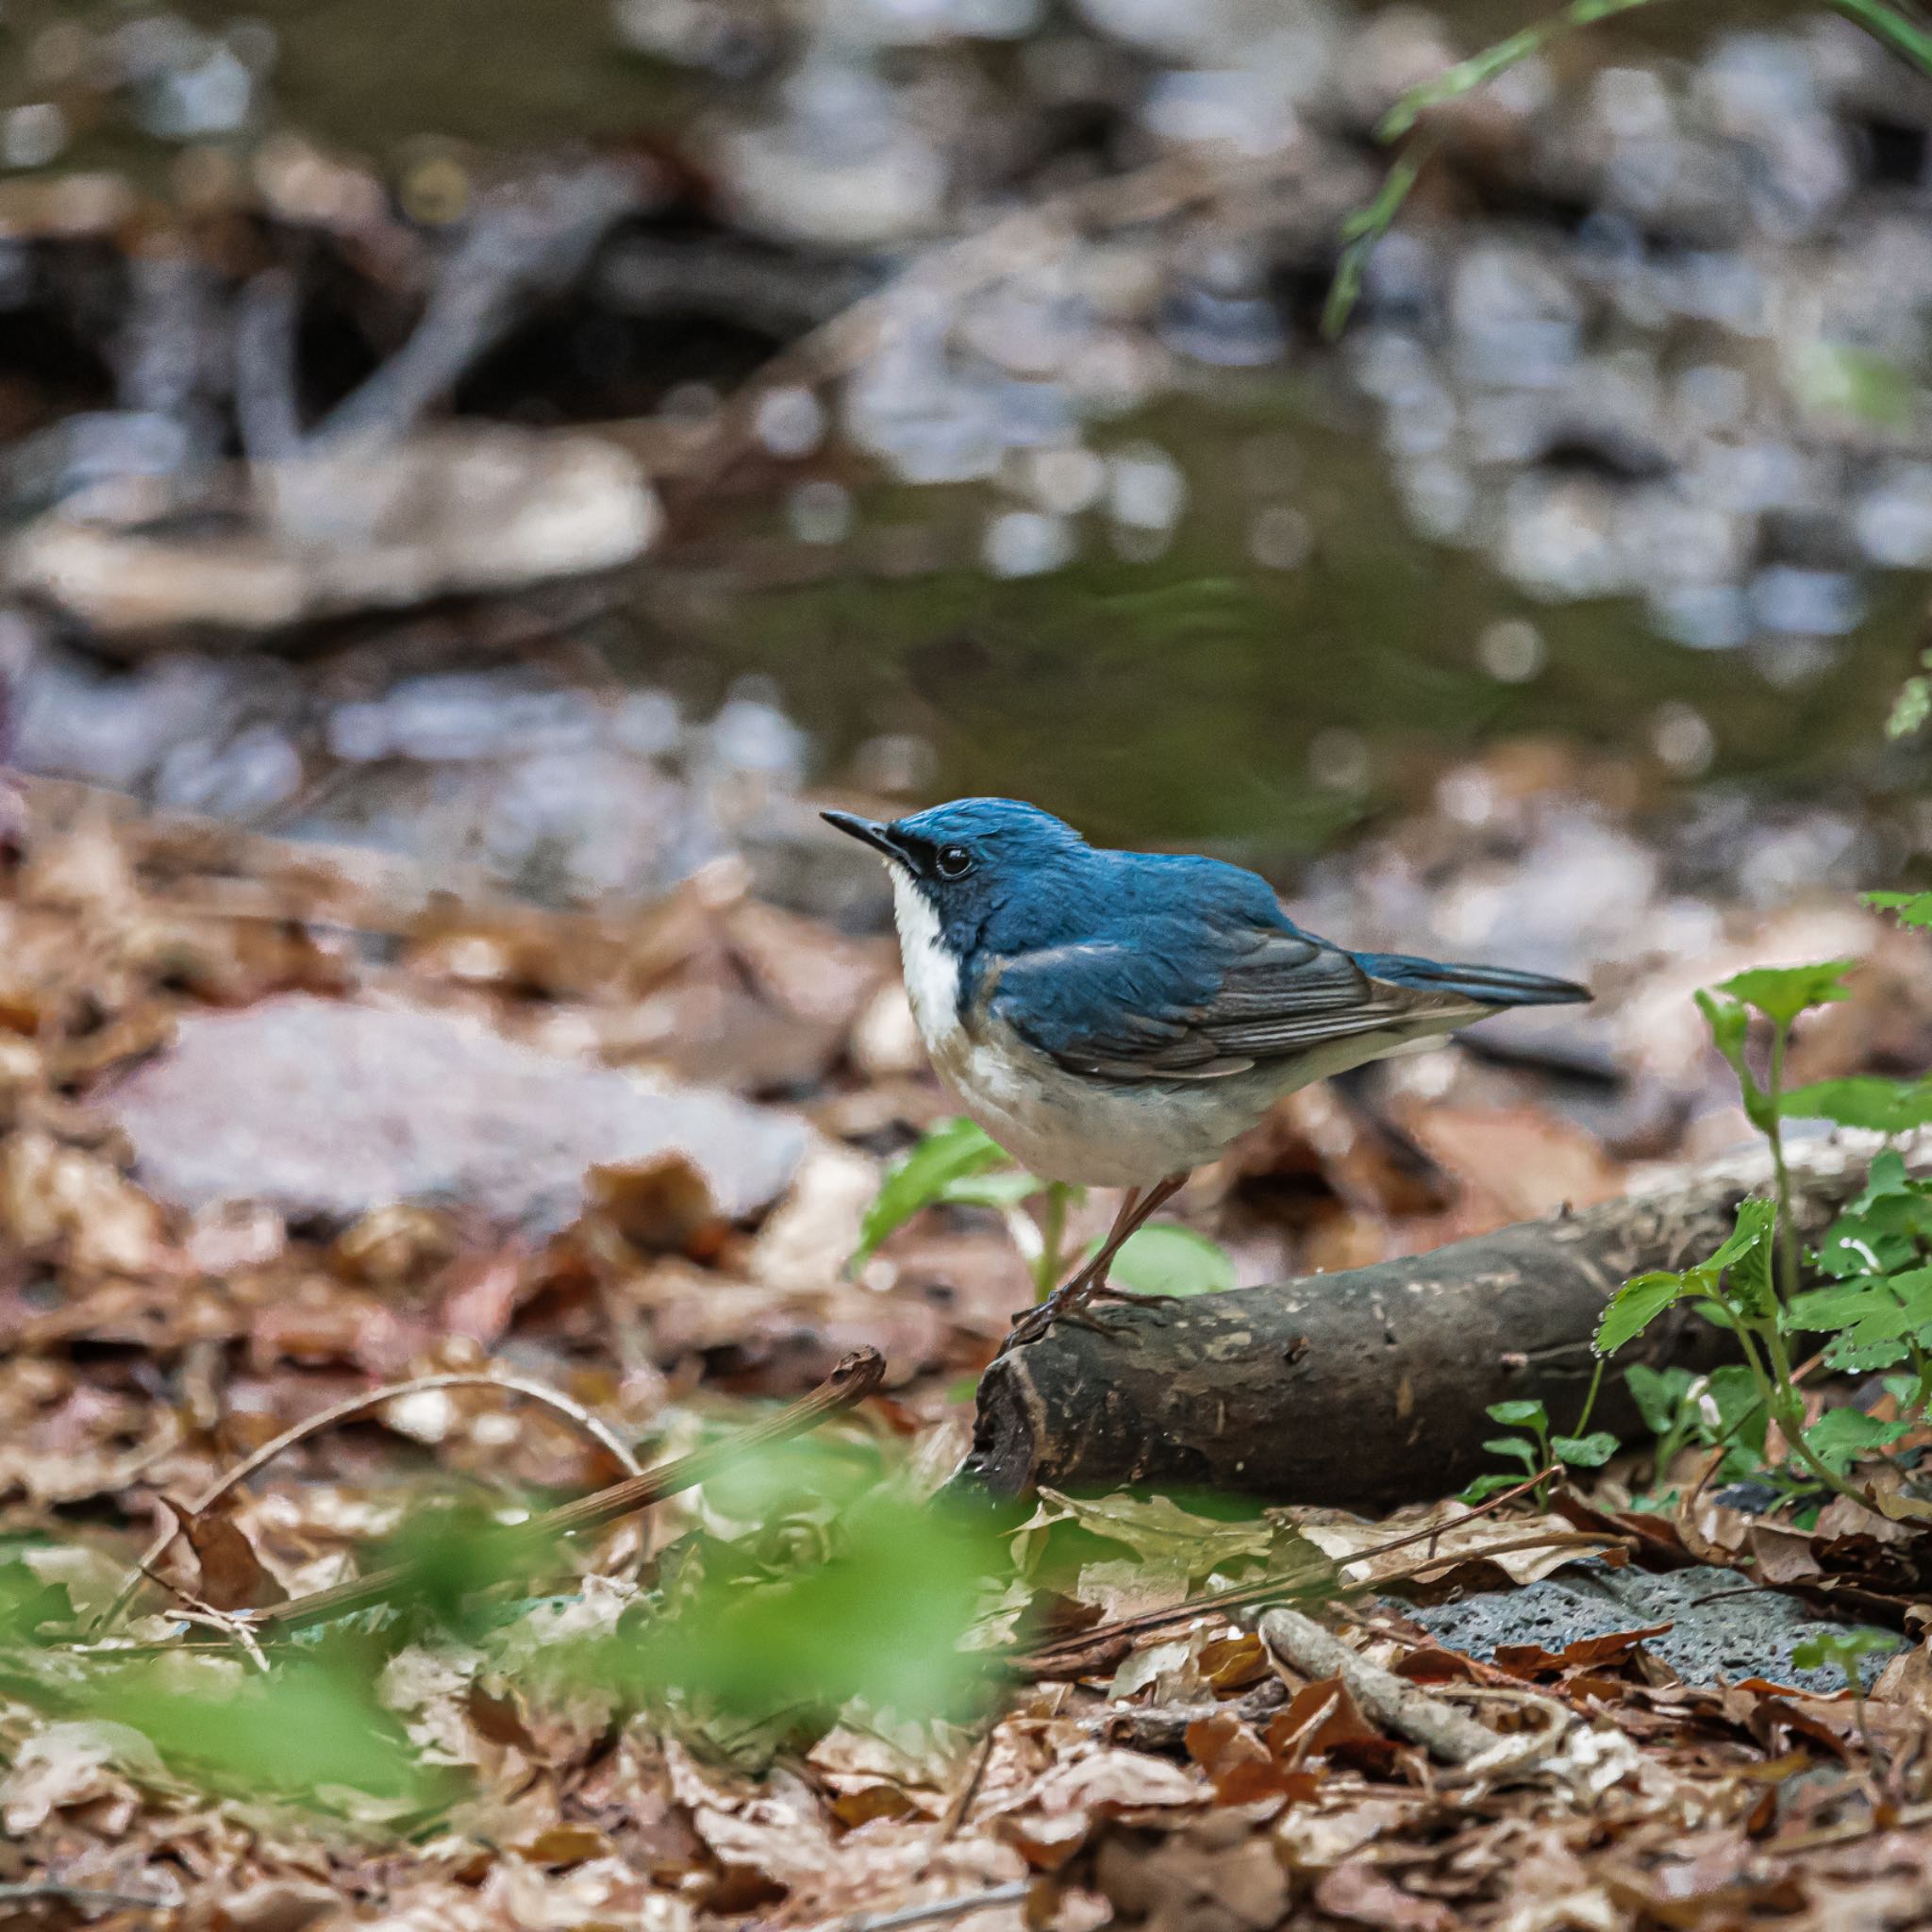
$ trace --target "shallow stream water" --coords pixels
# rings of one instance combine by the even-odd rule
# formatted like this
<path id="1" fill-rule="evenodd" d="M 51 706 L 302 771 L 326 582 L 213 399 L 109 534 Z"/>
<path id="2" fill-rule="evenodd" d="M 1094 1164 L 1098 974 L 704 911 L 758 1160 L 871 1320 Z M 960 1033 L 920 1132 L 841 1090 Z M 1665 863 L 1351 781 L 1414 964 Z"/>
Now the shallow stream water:
<path id="1" fill-rule="evenodd" d="M 1914 791 L 1922 760 L 1883 741 L 1883 716 L 1918 647 L 1932 541 L 1922 322 L 1929 285 L 1900 275 L 1895 317 L 1861 284 L 1841 337 L 1906 390 L 1905 414 L 1851 436 L 1776 426 L 1742 388 L 1780 355 L 1802 251 L 1840 233 L 1806 202 L 1840 161 L 1772 153 L 1773 213 L 1726 236 L 1678 235 L 1674 203 L 1648 230 L 1550 189 L 1550 206 L 1422 207 L 1420 253 L 1401 254 L 1341 349 L 1319 346 L 1308 322 L 1320 290 L 1212 233 L 1156 270 L 1171 286 L 1150 335 L 1164 372 L 1141 403 L 1105 421 L 1023 425 L 967 480 L 934 480 L 927 455 L 860 456 L 833 429 L 797 437 L 674 524 L 673 540 L 562 628 L 553 655 L 676 702 L 685 722 L 770 715 L 763 769 L 777 778 L 911 799 L 986 790 L 1030 795 L 1108 840 L 1196 841 L 1283 864 L 1321 849 L 1387 803 L 1418 798 L 1457 757 L 1507 737 L 1538 736 L 1629 754 L 1657 791 L 1739 778 L 1764 793 L 1853 803 Z M 63 88 L 56 68 L 77 23 L 97 38 L 145 25 L 150 69 L 41 164 L 121 166 L 164 181 L 189 142 L 257 140 L 273 127 L 370 157 L 404 195 L 425 164 L 530 154 L 586 140 L 677 145 L 717 115 L 767 113 L 787 72 L 847 76 L 858 118 L 888 111 L 883 85 L 979 87 L 994 101 L 1051 96 L 1076 54 L 1152 114 L 1248 112 L 1239 75 L 1123 0 L 1091 0 L 1074 22 L 1029 6 L 840 2 L 785 25 L 710 0 L 338 0 L 122 11 L 21 0 L 0 62 L 13 115 Z M 1689 6 L 1651 8 L 1554 57 L 1543 85 L 1585 86 L 1612 142 L 1647 141 L 1645 117 L 1734 22 L 1810 33 L 1807 9 Z M 1564 306 L 1626 258 L 1662 285 L 1677 249 L 1706 279 L 1757 275 L 1774 321 L 1729 337 L 1693 304 L 1578 327 Z M 326 740 L 334 707 L 327 649 L 297 669 L 257 670 L 229 726 L 272 733 L 237 768 L 244 804 Z M 1797 42 L 1758 35 L 1714 64 L 1704 112 L 1732 116 L 1754 167 L 1778 117 L 1813 84 Z M 1878 210 L 1924 222 L 1923 145 L 1907 111 L 1885 105 L 1846 138 Z M 1522 489 L 1440 457 L 1445 439 L 1515 434 L 1477 419 L 1559 391 L 1588 422 L 1537 432 Z M 1712 532 L 1695 452 L 1651 450 L 1713 394 L 1735 421 L 1717 440 L 1787 480 L 1750 481 Z M 81 669 L 70 681 L 106 718 L 121 693 L 150 727 L 152 670 L 125 682 Z M 1625 509 L 1667 468 L 1656 586 Z M 1457 16 L 1448 33 L 1460 51 L 1537 13 L 1497 3 Z M 1550 372 L 1458 374 L 1457 358 L 1539 353 L 1560 338 Z M 714 390 L 758 361 L 757 329 L 715 345 Z M 1285 8 L 1331 40 L 1369 17 L 1326 6 Z M 418 693 L 418 712 L 492 702 L 490 683 Z M 1059 410 L 1051 382 L 1013 382 L 1012 408 Z M 421 658 L 422 619 L 393 625 L 397 665 Z M 1407 375 L 1388 373 L 1435 329 L 1447 348 Z M 224 808 L 223 786 L 181 778 L 175 801 Z M 1029 137 L 1031 107 L 1002 123 L 1004 165 Z M 1873 161 L 1877 126 L 1907 134 L 1907 160 Z M 462 614 L 441 620 L 440 663 L 461 662 Z M 358 625 L 358 662 L 381 661 L 389 631 Z M 1572 282 L 1541 286 L 1535 258 L 1547 245 Z M 1399 14 L 1392 42 L 1438 31 L 1427 15 Z M 869 275 L 908 254 L 904 237 L 864 257 Z M 51 767 L 112 779 L 69 747 Z M 1404 274 L 1433 290 L 1405 312 Z M 1818 303 L 1843 294 L 1820 270 Z M 1492 232 L 1502 253 L 1469 267 Z M 11 121 L 16 146 L 43 125 Z"/>

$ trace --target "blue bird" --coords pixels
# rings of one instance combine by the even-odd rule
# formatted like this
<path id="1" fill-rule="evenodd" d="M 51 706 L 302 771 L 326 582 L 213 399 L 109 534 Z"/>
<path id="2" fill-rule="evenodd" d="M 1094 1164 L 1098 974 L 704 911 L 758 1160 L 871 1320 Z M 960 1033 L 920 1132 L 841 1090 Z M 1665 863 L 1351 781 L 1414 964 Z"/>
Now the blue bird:
<path id="1" fill-rule="evenodd" d="M 906 984 L 918 1028 L 938 1074 L 967 1112 L 1024 1168 L 1047 1179 L 1126 1190 L 1112 1229 L 1091 1261 L 1019 1324 L 1014 1340 L 1029 1339 L 1105 1289 L 1109 1264 L 1124 1240 L 1203 1165 L 1294 1089 L 1371 1060 L 1421 1048 L 1507 1007 L 1587 1001 L 1587 990 L 1565 980 L 1505 968 L 1445 963 L 1396 954 L 1356 954 L 1295 926 L 1258 874 L 1207 858 L 1095 849 L 1060 820 L 1023 801 L 976 797 L 946 803 L 885 824 L 833 810 L 824 819 L 880 852 L 890 874 Z"/>

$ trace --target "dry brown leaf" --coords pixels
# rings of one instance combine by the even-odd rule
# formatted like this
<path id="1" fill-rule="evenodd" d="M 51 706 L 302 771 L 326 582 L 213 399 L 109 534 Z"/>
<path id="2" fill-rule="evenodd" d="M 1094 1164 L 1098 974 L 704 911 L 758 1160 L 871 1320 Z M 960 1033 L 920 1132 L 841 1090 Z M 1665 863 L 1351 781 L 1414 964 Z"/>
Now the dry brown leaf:
<path id="1" fill-rule="evenodd" d="M 1754 1559 L 1753 1575 L 1763 1584 L 1774 1586 L 1808 1581 L 1823 1574 L 1817 1558 L 1817 1541 L 1811 1534 L 1753 1520 L 1748 1525 L 1748 1544 Z"/>
<path id="2" fill-rule="evenodd" d="M 1111 1747 L 1055 1767 L 1041 1778 L 1030 1793 L 1030 1804 L 1043 1813 L 1109 1809 L 1121 1810 L 1201 1805 L 1209 1794 L 1205 1784 L 1167 1759 Z"/>
<path id="3" fill-rule="evenodd" d="M 1404 1890 L 1362 1859 L 1350 1859 L 1327 1873 L 1317 1882 L 1313 1900 L 1324 1913 L 1351 1924 L 1379 1928 L 1381 1932 L 1455 1932 L 1456 1915 L 1441 1902 L 1420 1898 Z"/>
<path id="4" fill-rule="evenodd" d="M 163 1497 L 163 1505 L 176 1520 L 199 1565 L 198 1596 L 212 1608 L 223 1611 L 261 1607 L 287 1600 L 287 1593 L 261 1562 L 248 1538 L 233 1519 L 216 1508 L 194 1513 Z"/>
<path id="5" fill-rule="evenodd" d="M 601 1831 L 581 1824 L 558 1823 L 508 1848 L 518 1856 L 535 1864 L 558 1867 L 582 1864 L 614 1855 L 610 1840 Z"/>
<path id="6" fill-rule="evenodd" d="M 456 1234 L 445 1215 L 417 1204 L 389 1203 L 362 1216 L 340 1236 L 331 1249 L 331 1261 L 345 1277 L 378 1287 L 391 1288 L 421 1279 L 454 1251 Z"/>
<path id="7" fill-rule="evenodd" d="M 1274 1757 L 1297 1760 L 1304 1756 L 1325 1753 L 1342 1744 L 1381 1740 L 1381 1733 L 1363 1716 L 1343 1680 L 1338 1677 L 1314 1682 L 1298 1690 L 1287 1707 L 1271 1719 L 1266 1735 L 1267 1749 Z"/>
<path id="8" fill-rule="evenodd" d="M 19 1747 L 0 1783 L 0 1822 L 16 1839 L 37 1828 L 58 1812 L 111 1800 L 126 1813 L 134 1807 L 134 1789 L 126 1773 L 164 1788 L 169 1782 L 159 1756 L 147 1737 L 125 1724 L 100 1718 L 51 1723 L 33 1734 Z M 96 1810 L 97 1828 L 107 1828 L 105 1813 Z"/>
<path id="9" fill-rule="evenodd" d="M 1569 1207 L 1581 1208 L 1612 1198 L 1623 1187 L 1623 1166 L 1606 1155 L 1599 1141 L 1561 1117 L 1537 1108 L 1483 1109 L 1415 1105 L 1403 1109 L 1402 1124 L 1441 1167 L 1490 1199 L 1492 1218 L 1501 1221 L 1529 1220 Z"/>
<path id="10" fill-rule="evenodd" d="M 1896 1704 L 1916 1711 L 1922 1717 L 1932 1719 L 1932 1639 L 1895 1654 L 1884 1667 L 1868 1695 L 1873 1701 Z"/>
<path id="11" fill-rule="evenodd" d="M 1493 1661 L 1504 1670 L 1524 1676 L 1553 1674 L 1568 1669 L 1597 1670 L 1624 1661 L 1645 1640 L 1665 1634 L 1674 1626 L 1671 1622 L 1572 1641 L 1556 1654 L 1540 1645 L 1497 1645 Z"/>
<path id="12" fill-rule="evenodd" d="M 1441 1583 L 1459 1563 L 1491 1563 L 1511 1582 L 1525 1586 L 1570 1563 L 1599 1553 L 1576 1546 L 1507 1550 L 1491 1556 L 1498 1545 L 1520 1542 L 1544 1532 L 1556 1538 L 1573 1533 L 1572 1524 L 1556 1514 L 1539 1516 L 1474 1515 L 1468 1506 L 1450 1500 L 1399 1512 L 1375 1524 L 1335 1512 L 1299 1511 L 1288 1513 L 1310 1541 L 1341 1563 L 1351 1584 L 1413 1575 L 1419 1583 Z M 1360 1553 L 1433 1527 L 1438 1534 L 1383 1556 L 1357 1562 Z"/>
<path id="13" fill-rule="evenodd" d="M 1151 1932 L 1264 1932 L 1281 1923 L 1290 1902 L 1288 1881 L 1265 1835 L 1255 1831 L 1249 1820 L 1239 1811 L 1224 1810 L 1186 1821 L 1158 1835 L 1104 1826 L 1094 1857 L 1094 1880 L 1119 1921 L 1145 1927 Z"/>
<path id="14" fill-rule="evenodd" d="M 592 1166 L 586 1176 L 586 1193 L 590 1210 L 615 1229 L 626 1242 L 643 1254 L 684 1254 L 699 1244 L 714 1252 L 722 1233 L 721 1218 L 705 1177 L 686 1156 L 672 1151 L 634 1164 Z"/>
<path id="15" fill-rule="evenodd" d="M 813 1146 L 803 1159 L 785 1198 L 767 1219 L 747 1258 L 746 1269 L 752 1278 L 769 1289 L 802 1294 L 824 1290 L 837 1282 L 858 1246 L 863 1218 L 879 1190 L 881 1165 L 869 1156 L 829 1143 Z"/>
<path id="16" fill-rule="evenodd" d="M 1197 1660 L 1203 1679 L 1218 1692 L 1225 1694 L 1256 1684 L 1272 1674 L 1273 1667 L 1268 1652 L 1257 1636 L 1248 1631 L 1208 1641 L 1200 1646 Z"/>
<path id="17" fill-rule="evenodd" d="M 63 1249 L 75 1267 L 135 1274 L 169 1274 L 174 1267 L 163 1242 L 164 1219 L 158 1204 L 129 1183 L 103 1158 L 59 1142 L 44 1132 L 29 1129 L 13 1133 L 0 1152 L 0 1200 L 12 1239 L 29 1251 L 51 1252 Z"/>
<path id="18" fill-rule="evenodd" d="M 1272 1831 L 1281 1857 L 1290 1870 L 1305 1874 L 1325 1872 L 1339 1865 L 1356 1852 L 1384 1837 L 1400 1834 L 1413 1808 L 1394 1799 L 1375 1797 L 1318 1810 L 1291 1806 L 1276 1821 Z"/>

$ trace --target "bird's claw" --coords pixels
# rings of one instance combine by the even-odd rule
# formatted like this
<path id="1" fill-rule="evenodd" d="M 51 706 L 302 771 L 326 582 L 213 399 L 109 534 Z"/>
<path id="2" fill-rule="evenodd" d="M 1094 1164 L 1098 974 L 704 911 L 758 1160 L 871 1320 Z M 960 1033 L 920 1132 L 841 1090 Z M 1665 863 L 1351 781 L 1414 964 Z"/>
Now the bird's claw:
<path id="1" fill-rule="evenodd" d="M 1034 1307 L 1016 1314 L 1001 1353 L 1038 1341 L 1058 1321 L 1070 1322 L 1103 1335 L 1108 1332 L 1108 1324 L 1096 1318 L 1091 1305 L 1100 1300 L 1141 1306 L 1159 1306 L 1174 1300 L 1173 1296 L 1127 1291 L 1098 1283 L 1075 1294 L 1060 1290 Z"/>

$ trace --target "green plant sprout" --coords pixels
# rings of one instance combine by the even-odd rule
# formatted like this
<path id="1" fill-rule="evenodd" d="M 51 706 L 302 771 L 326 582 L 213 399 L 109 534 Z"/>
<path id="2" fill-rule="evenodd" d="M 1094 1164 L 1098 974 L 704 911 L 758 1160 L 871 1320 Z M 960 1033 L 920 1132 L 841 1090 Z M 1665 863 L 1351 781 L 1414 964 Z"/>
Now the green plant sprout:
<path id="1" fill-rule="evenodd" d="M 1037 1299 L 1045 1300 L 1077 1258 L 1066 1244 L 1068 1210 L 1084 1198 L 1084 1189 L 1024 1173 L 974 1121 L 961 1117 L 937 1123 L 887 1174 L 862 1223 L 859 1244 L 848 1263 L 848 1271 L 861 1267 L 886 1238 L 928 1206 L 941 1205 L 987 1208 L 1000 1212 L 1032 1275 Z M 1236 1286 L 1233 1263 L 1220 1246 L 1192 1231 L 1168 1223 L 1142 1226 L 1125 1242 L 1112 1263 L 1109 1276 L 1135 1292 L 1178 1297 L 1218 1291 Z M 1027 1202 L 1039 1202 L 1037 1221 L 1025 1211 Z M 1085 1256 L 1097 1252 L 1098 1241 L 1086 1244 Z"/>
<path id="2" fill-rule="evenodd" d="M 1661 1487 L 1677 1454 L 1687 1446 L 1724 1452 L 1714 1474 L 1722 1482 L 1746 1481 L 1757 1474 L 1763 1462 L 1769 1418 L 1749 1370 L 1741 1363 L 1724 1365 L 1702 1376 L 1674 1365 L 1659 1371 L 1639 1362 L 1624 1370 L 1624 1379 L 1641 1418 L 1656 1439 L 1652 1456 L 1652 1492 L 1634 1496 L 1631 1507 L 1640 1510 L 1666 1510 L 1676 1507 L 1677 1491 Z"/>
<path id="3" fill-rule="evenodd" d="M 1894 1136 L 1932 1123 L 1932 1081 L 1863 1076 L 1787 1090 L 1784 1075 L 1791 1026 L 1802 1012 L 1844 998 L 1852 961 L 1833 961 L 1812 966 L 1754 969 L 1697 996 L 1718 1048 L 1737 1074 L 1746 1114 L 1769 1142 L 1774 1180 L 1773 1198 L 1741 1201 L 1730 1237 L 1707 1260 L 1682 1271 L 1654 1271 L 1627 1282 L 1605 1310 L 1595 1341 L 1599 1355 L 1614 1354 L 1678 1301 L 1692 1300 L 1704 1316 L 1735 1334 L 1758 1407 L 1777 1425 L 1795 1466 L 1816 1484 L 1863 1503 L 1850 1472 L 1860 1459 L 1887 1449 L 1924 1418 L 1932 1402 L 1932 1182 L 1913 1177 L 1895 1150 L 1883 1150 L 1873 1162 L 1863 1190 L 1829 1228 L 1810 1260 L 1825 1286 L 1800 1292 L 1800 1251 L 1782 1124 L 1789 1118 L 1818 1118 Z M 1852 1373 L 1908 1364 L 1912 1373 L 1887 1384 L 1900 1412 L 1888 1420 L 1847 1407 L 1829 1408 L 1808 1426 L 1792 1371 L 1790 1337 L 1823 1334 L 1824 1366 Z M 1658 1474 L 1699 1424 L 1681 1414 L 1689 1391 L 1659 1380 L 1632 1388 L 1659 1439 Z M 1932 924 L 1932 893 L 1867 894 L 1867 902 L 1919 928 Z M 1755 1014 L 1770 1024 L 1766 1076 L 1760 1083 L 1747 1053 Z M 1733 1421 L 1748 1419 L 1734 1375 L 1728 1383 Z"/>
<path id="4" fill-rule="evenodd" d="M 1470 1505 L 1550 1469 L 1553 1463 L 1568 1467 L 1601 1467 L 1620 1446 L 1615 1435 L 1606 1431 L 1571 1435 L 1552 1435 L 1545 1405 L 1538 1399 L 1518 1399 L 1489 1406 L 1484 1412 L 1494 1422 L 1527 1433 L 1490 1439 L 1481 1446 L 1520 1463 L 1523 1473 L 1496 1472 L 1480 1474 L 1460 1495 L 1458 1500 Z M 1548 1507 L 1549 1477 L 1545 1477 L 1534 1492 L 1539 1507 Z"/>
<path id="5" fill-rule="evenodd" d="M 1885 728 L 1888 739 L 1898 740 L 1916 735 L 1932 717 L 1932 648 L 1921 653 L 1919 671 L 1907 678 L 1895 697 Z"/>
<path id="6" fill-rule="evenodd" d="M 1869 1656 L 1896 1652 L 1900 1641 L 1894 1634 L 1868 1626 L 1854 1626 L 1840 1630 L 1820 1631 L 1794 1645 L 1790 1658 L 1795 1669 L 1813 1670 L 1836 1667 L 1844 1677 L 1846 1688 L 1854 1702 L 1857 1727 L 1869 1747 L 1876 1756 L 1876 1746 L 1868 1728 L 1865 1707 L 1866 1691 L 1861 1659 Z"/>
<path id="7" fill-rule="evenodd" d="M 1593 1344 L 1600 1360 L 1613 1357 L 1679 1302 L 1734 1335 L 1742 1359 L 1701 1376 L 1636 1363 L 1625 1372 L 1626 1385 L 1656 1441 L 1653 1482 L 1661 1491 L 1675 1454 L 1692 1444 L 1724 1452 L 1717 1473 L 1724 1481 L 1764 1477 L 1792 1494 L 1823 1489 L 1865 1504 L 1852 1471 L 1932 1417 L 1932 1180 L 1912 1175 L 1896 1149 L 1882 1149 L 1870 1167 L 1863 1191 L 1834 1221 L 1807 1260 L 1819 1286 L 1803 1291 L 1801 1254 L 1783 1124 L 1807 1117 L 1894 1137 L 1932 1124 L 1932 1080 L 1863 1075 L 1788 1089 L 1784 1077 L 1792 1026 L 1802 1013 L 1844 998 L 1855 961 L 1838 960 L 1805 966 L 1752 969 L 1695 996 L 1720 1052 L 1736 1074 L 1746 1116 L 1767 1141 L 1774 1178 L 1770 1197 L 1741 1200 L 1729 1236 L 1706 1259 L 1680 1270 L 1646 1272 L 1626 1282 L 1604 1309 Z M 1811 1424 L 1793 1370 L 1793 1339 L 1823 1335 L 1823 1365 L 1848 1374 L 1904 1368 L 1885 1384 L 1898 1412 L 1882 1418 L 1847 1407 L 1829 1407 Z M 1590 1405 L 1572 1437 L 1553 1436 L 1541 1404 L 1517 1401 L 1490 1408 L 1491 1418 L 1529 1433 L 1484 1444 L 1533 1473 L 1551 1465 L 1594 1467 L 1591 1446 L 1608 1438 L 1585 1435 Z M 1867 893 L 1865 902 L 1917 928 L 1932 927 L 1932 893 Z M 1502 1472 L 1483 1474 L 1463 1494 L 1471 1502 L 1522 1479 Z M 1768 1427 L 1774 1422 L 1790 1454 L 1785 1463 L 1767 1463 Z M 1763 1079 L 1752 1062 L 1753 1032 L 1769 1027 Z M 1653 1495 L 1643 1507 L 1665 1507 L 1669 1495 Z"/>

